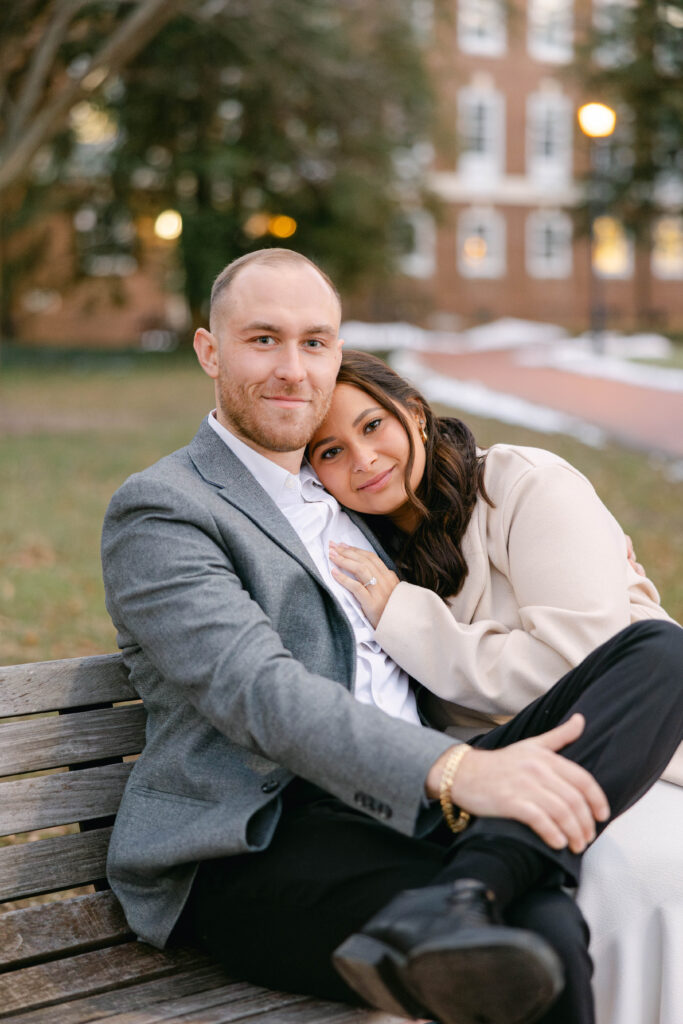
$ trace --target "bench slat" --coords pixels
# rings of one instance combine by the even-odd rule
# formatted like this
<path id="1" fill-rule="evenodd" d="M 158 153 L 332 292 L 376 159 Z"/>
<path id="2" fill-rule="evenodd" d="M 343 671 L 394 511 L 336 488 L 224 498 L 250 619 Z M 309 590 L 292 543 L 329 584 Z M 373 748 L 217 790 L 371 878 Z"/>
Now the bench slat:
<path id="1" fill-rule="evenodd" d="M 200 999 L 202 992 L 220 990 L 226 1003 L 231 999 L 239 999 L 254 988 L 243 982 L 226 983 L 226 977 L 219 965 L 210 965 L 189 969 L 173 975 L 129 985 L 124 988 L 90 995 L 45 1008 L 27 1011 L 15 1019 L 23 1024 L 86 1024 L 105 1019 L 115 1014 L 160 1006 L 197 994 Z"/>
<path id="2" fill-rule="evenodd" d="M 71 823 L 85 821 L 116 813 L 132 765 L 127 762 L 76 771 L 42 776 L 4 783 L 0 792 L 0 836 Z"/>
<path id="3" fill-rule="evenodd" d="M 111 891 L 103 891 L 56 902 L 5 912 L 0 918 L 0 970 L 25 966 L 60 955 L 71 955 L 133 938 L 120 905 Z"/>
<path id="4" fill-rule="evenodd" d="M 0 775 L 10 775 L 104 759 L 114 756 L 138 753 L 144 744 L 145 711 L 140 704 L 16 722 L 0 722 Z"/>
<path id="5" fill-rule="evenodd" d="M 84 953 L 66 959 L 28 967 L 0 975 L 0 1020 L 20 1010 L 52 1005 L 82 995 L 114 989 L 139 979 L 166 976 L 184 968 L 195 966 L 206 962 L 206 958 L 191 950 L 181 949 L 163 952 L 145 944 L 134 942 Z"/>
<path id="6" fill-rule="evenodd" d="M 78 834 L 59 836 L 0 848 L 0 900 L 14 899 L 83 885 L 104 877 L 108 842 L 111 834 L 111 828 L 102 828 Z"/>
<path id="7" fill-rule="evenodd" d="M 106 655 L 0 667 L 0 718 L 130 699 L 137 696 L 130 685 L 120 654 Z"/>
<path id="8" fill-rule="evenodd" d="M 259 1020 L 262 1013 L 272 1011 L 279 1013 L 290 1007 L 305 1008 L 315 1001 L 303 995 L 275 992 L 254 986 L 243 992 L 235 985 L 228 984 L 181 998 L 164 1000 L 151 1006 L 144 1005 L 128 1010 L 124 1010 L 102 1018 L 109 1024 L 155 1024 L 166 1021 L 211 1024 L 216 1020 L 237 1021 L 255 1017 Z M 320 1014 L 321 1007 L 334 1009 L 339 1005 L 315 1002 L 319 1013 L 318 1021 L 327 1020 L 326 1013 Z"/>

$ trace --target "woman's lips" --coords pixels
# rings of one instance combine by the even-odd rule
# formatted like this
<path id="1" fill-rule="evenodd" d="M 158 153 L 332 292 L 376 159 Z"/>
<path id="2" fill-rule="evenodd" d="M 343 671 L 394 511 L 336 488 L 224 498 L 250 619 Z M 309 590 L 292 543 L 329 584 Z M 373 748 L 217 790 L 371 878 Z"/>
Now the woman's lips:
<path id="1" fill-rule="evenodd" d="M 393 466 L 391 468 L 376 476 L 364 484 L 360 485 L 357 489 L 357 491 L 376 491 L 382 488 L 393 472 Z"/>

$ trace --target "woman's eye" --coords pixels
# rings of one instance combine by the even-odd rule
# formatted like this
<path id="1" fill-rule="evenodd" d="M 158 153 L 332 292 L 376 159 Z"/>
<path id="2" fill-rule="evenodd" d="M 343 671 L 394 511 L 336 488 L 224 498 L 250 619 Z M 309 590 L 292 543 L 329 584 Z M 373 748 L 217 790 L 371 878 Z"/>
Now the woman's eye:
<path id="1" fill-rule="evenodd" d="M 382 422 L 381 418 L 377 418 L 372 420 L 365 424 L 364 429 L 364 433 L 370 433 L 377 429 Z"/>
<path id="2" fill-rule="evenodd" d="M 328 460 L 332 458 L 340 452 L 342 448 L 336 447 L 325 450 L 320 456 L 322 460 Z"/>

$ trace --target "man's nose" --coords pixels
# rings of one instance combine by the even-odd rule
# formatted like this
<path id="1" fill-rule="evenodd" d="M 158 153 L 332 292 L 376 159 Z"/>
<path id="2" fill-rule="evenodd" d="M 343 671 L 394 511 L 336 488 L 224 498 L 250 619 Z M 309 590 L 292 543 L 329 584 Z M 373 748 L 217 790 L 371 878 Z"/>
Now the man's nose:
<path id="1" fill-rule="evenodd" d="M 283 346 L 279 353 L 279 357 L 275 371 L 276 376 L 283 380 L 298 382 L 302 381 L 306 375 L 302 354 L 298 347 L 293 347 Z"/>

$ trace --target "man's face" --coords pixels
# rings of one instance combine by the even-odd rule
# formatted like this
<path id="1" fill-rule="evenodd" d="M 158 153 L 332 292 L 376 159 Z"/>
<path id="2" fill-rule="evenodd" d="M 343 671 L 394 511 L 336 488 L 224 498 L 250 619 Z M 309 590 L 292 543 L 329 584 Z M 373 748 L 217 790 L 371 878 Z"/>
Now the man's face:
<path id="1" fill-rule="evenodd" d="M 215 379 L 218 420 L 253 448 L 293 472 L 298 472 L 304 447 L 324 417 L 331 399 L 341 356 L 341 343 L 338 339 L 340 312 L 338 299 L 322 277 L 308 264 L 261 265 L 252 263 L 240 271 L 217 308 L 212 333 L 198 331 L 194 344 L 205 371 Z M 209 338 L 215 352 L 209 361 L 199 349 L 206 348 Z"/>

